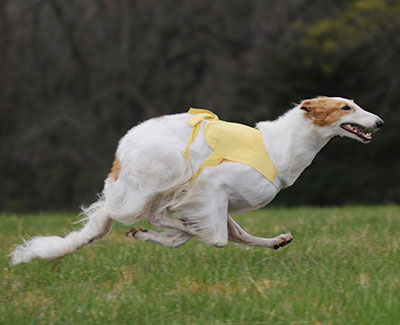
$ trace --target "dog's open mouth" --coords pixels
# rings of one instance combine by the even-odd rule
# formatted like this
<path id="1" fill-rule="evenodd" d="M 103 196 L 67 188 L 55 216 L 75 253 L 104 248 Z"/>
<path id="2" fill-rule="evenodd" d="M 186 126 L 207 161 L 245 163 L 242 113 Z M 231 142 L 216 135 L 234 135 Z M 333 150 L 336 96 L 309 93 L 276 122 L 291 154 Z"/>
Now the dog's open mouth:
<path id="1" fill-rule="evenodd" d="M 356 135 L 365 141 L 370 141 L 372 138 L 372 136 L 368 128 L 360 126 L 360 125 L 353 123 L 344 123 L 339 126 L 347 131 Z"/>

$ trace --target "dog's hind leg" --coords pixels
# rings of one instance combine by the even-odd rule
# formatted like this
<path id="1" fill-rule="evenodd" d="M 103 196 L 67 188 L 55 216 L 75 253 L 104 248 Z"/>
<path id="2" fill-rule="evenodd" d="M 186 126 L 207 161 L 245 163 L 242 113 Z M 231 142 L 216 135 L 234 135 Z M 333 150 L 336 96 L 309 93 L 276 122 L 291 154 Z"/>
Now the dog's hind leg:
<path id="1" fill-rule="evenodd" d="M 145 242 L 147 241 L 156 243 L 170 248 L 174 248 L 178 247 L 182 245 L 192 238 L 192 235 L 179 230 L 173 229 L 168 229 L 161 233 L 149 230 L 133 228 L 126 234 L 127 237 Z"/>
<path id="2" fill-rule="evenodd" d="M 195 236 L 211 245 L 218 247 L 222 247 L 226 246 L 228 239 L 227 235 L 226 218 L 222 218 L 219 222 L 219 218 L 206 218 L 198 220 L 199 219 L 188 219 L 185 217 L 180 217 L 179 219 L 175 219 L 169 216 L 165 209 L 162 213 L 151 213 L 148 219 L 149 223 L 158 228 L 167 228 L 168 231 L 161 233 L 138 229 L 133 228 L 127 235 L 130 233 L 134 233 L 138 231 L 135 236 L 127 236 L 144 241 L 152 241 L 168 247 L 177 247 L 181 245 L 192 237 Z M 205 220 L 214 220 L 213 224 L 205 231 L 200 231 L 200 229 L 204 227 Z M 169 243 L 171 234 L 177 235 L 177 240 L 174 239 L 172 246 Z M 166 234 L 168 238 L 165 238 L 158 236 L 162 234 Z M 180 240 L 184 240 L 183 243 L 177 245 L 176 242 L 180 243 Z M 203 236 L 205 232 L 207 235 Z"/>
<path id="3" fill-rule="evenodd" d="M 293 236 L 290 233 L 282 234 L 274 238 L 264 238 L 253 236 L 244 231 L 232 218 L 230 215 L 228 218 L 228 239 L 233 242 L 244 244 L 248 246 L 262 246 L 270 248 L 277 249 L 284 246 L 288 244 L 293 240 Z"/>
<path id="4" fill-rule="evenodd" d="M 180 230 L 180 231 L 187 232 L 188 230 L 185 225 L 185 224 L 184 220 L 178 220 L 173 218 L 169 216 L 167 210 L 163 210 L 163 211 L 157 213 L 151 212 L 148 218 L 148 222 L 152 225 L 158 228 L 164 228 Z"/>

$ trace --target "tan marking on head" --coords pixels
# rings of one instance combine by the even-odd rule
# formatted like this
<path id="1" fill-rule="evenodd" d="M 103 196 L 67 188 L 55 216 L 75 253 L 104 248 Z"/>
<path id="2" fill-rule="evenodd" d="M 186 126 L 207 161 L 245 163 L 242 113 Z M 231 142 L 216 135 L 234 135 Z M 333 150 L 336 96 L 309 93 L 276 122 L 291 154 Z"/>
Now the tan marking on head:
<path id="1" fill-rule="evenodd" d="M 221 162 L 221 163 L 228 162 L 232 162 L 232 160 L 226 159 L 224 158 Z"/>
<path id="2" fill-rule="evenodd" d="M 301 103 L 300 108 L 306 112 L 306 116 L 312 120 L 312 123 L 322 127 L 331 125 L 342 118 L 344 116 L 351 113 L 354 113 L 355 111 L 354 107 L 350 105 L 345 101 L 328 97 L 318 97 L 313 99 L 305 100 Z M 345 110 L 341 109 L 345 106 L 350 107 L 350 110 Z"/>
<path id="3" fill-rule="evenodd" d="M 109 175 L 109 178 L 114 181 L 114 182 L 118 180 L 120 173 L 121 167 L 119 158 L 116 156 L 112 166 L 112 168 Z"/>

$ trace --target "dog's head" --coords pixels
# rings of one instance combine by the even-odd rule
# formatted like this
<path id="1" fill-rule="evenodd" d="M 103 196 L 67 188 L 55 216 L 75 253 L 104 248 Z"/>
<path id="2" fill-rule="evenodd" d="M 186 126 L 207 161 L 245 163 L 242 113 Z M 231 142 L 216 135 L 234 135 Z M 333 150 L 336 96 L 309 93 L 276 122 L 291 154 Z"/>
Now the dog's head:
<path id="1" fill-rule="evenodd" d="M 371 132 L 375 131 L 383 126 L 383 120 L 376 115 L 364 110 L 352 100 L 339 97 L 319 97 L 302 101 L 299 107 L 305 111 L 305 117 L 311 120 L 312 125 L 314 125 L 318 131 L 327 137 L 340 136 L 344 136 L 358 140 L 364 143 L 370 142 L 372 138 Z"/>

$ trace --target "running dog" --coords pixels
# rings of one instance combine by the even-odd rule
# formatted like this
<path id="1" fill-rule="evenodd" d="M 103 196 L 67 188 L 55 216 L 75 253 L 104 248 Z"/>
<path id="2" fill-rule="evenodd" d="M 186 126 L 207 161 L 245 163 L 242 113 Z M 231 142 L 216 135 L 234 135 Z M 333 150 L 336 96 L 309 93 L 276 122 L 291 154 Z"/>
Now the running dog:
<path id="1" fill-rule="evenodd" d="M 35 237 L 18 246 L 11 254 L 12 264 L 27 262 L 34 258 L 53 259 L 60 258 L 105 236 L 111 230 L 114 220 L 129 225 L 146 218 L 150 224 L 165 230 L 160 232 L 133 228 L 125 235 L 135 240 L 152 242 L 173 248 L 180 246 L 193 237 L 217 247 L 224 247 L 230 241 L 251 246 L 263 246 L 275 249 L 285 246 L 294 239 L 289 232 L 273 238 L 255 237 L 245 232 L 231 217 L 232 213 L 239 214 L 265 206 L 274 198 L 281 189 L 291 186 L 320 150 L 335 136 L 349 137 L 366 144 L 372 140 L 371 132 L 381 128 L 384 122 L 378 116 L 364 110 L 352 100 L 336 97 L 318 97 L 313 99 L 305 100 L 275 121 L 258 122 L 254 129 L 240 124 L 219 121 L 216 115 L 207 110 L 192 109 L 187 113 L 164 116 L 148 120 L 134 127 L 120 140 L 113 165 L 99 200 L 83 211 L 86 215 L 86 223 L 81 230 L 72 232 L 65 237 Z"/>

